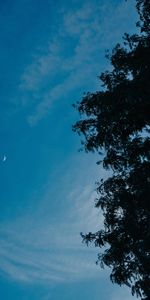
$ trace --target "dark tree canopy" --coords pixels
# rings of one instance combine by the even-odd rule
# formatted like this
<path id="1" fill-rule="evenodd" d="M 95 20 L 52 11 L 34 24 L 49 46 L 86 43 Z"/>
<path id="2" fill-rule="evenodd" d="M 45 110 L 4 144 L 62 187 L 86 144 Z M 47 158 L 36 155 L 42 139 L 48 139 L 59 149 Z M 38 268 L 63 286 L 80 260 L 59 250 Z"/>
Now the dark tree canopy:
<path id="1" fill-rule="evenodd" d="M 96 199 L 96 207 L 101 208 L 104 216 L 104 228 L 94 233 L 82 234 L 83 240 L 87 243 L 94 242 L 96 247 L 104 247 L 102 252 L 98 254 L 98 262 L 102 267 L 105 265 L 111 267 L 111 281 L 120 285 L 125 284 L 131 288 L 132 292 L 142 299 L 150 300 L 150 207 L 149 203 L 150 193 L 150 139 L 149 135 L 150 131 L 150 0 L 137 0 L 136 5 L 139 15 L 140 21 L 136 24 L 139 28 L 140 33 L 131 36 L 125 33 L 123 47 L 119 44 L 115 47 L 109 57 L 112 67 L 112 71 L 107 71 L 101 74 L 100 78 L 103 84 L 101 91 L 86 94 L 81 101 L 75 105 L 82 117 L 73 127 L 73 130 L 84 136 L 84 147 L 86 151 L 92 151 L 105 152 L 102 161 L 104 169 L 112 169 L 112 176 L 105 180 L 101 180 L 97 187 L 98 195 L 98 199 Z"/>

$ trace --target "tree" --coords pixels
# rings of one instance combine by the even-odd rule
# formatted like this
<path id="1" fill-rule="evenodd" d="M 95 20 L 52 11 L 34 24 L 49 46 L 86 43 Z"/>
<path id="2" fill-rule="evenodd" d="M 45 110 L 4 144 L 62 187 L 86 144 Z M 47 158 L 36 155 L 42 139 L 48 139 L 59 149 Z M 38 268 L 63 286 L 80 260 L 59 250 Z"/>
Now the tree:
<path id="1" fill-rule="evenodd" d="M 74 105 L 82 117 L 73 127 L 73 130 L 84 136 L 83 144 L 85 151 L 96 151 L 100 154 L 102 150 L 104 154 L 102 160 L 97 163 L 102 163 L 104 168 L 112 170 L 112 176 L 105 180 L 101 180 L 98 184 L 97 188 L 98 196 L 96 200 L 96 207 L 102 209 L 104 217 L 104 227 L 95 233 L 81 234 L 83 239 L 87 243 L 94 242 L 96 247 L 103 248 L 103 252 L 98 253 L 98 262 L 103 268 L 105 265 L 111 267 L 111 273 L 110 277 L 112 282 L 120 285 L 125 284 L 131 288 L 132 293 L 146 300 L 150 299 L 150 207 L 149 203 L 150 187 L 150 139 L 149 135 L 150 131 L 150 0 L 137 0 L 136 5 L 139 15 L 139 21 L 137 24 L 140 33 L 132 35 L 125 34 L 123 46 L 118 43 L 109 56 L 112 67 L 112 71 L 107 71 L 101 74 L 100 78 L 103 84 L 100 91 L 93 93 L 88 93 L 83 97 L 81 101 Z"/>

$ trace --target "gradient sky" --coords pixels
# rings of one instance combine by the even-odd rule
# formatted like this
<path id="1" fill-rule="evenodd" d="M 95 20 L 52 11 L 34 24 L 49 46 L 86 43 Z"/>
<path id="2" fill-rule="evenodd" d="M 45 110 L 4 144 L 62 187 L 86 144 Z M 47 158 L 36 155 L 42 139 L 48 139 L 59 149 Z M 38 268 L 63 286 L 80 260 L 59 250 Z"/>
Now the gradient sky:
<path id="1" fill-rule="evenodd" d="M 96 165 L 97 155 L 87 154 L 77 151 L 80 147 L 80 138 L 72 132 L 71 126 L 79 117 L 71 105 L 81 99 L 84 92 L 95 91 L 100 88 L 98 76 L 103 70 L 109 66 L 105 58 L 105 50 L 113 46 L 120 41 L 124 32 L 135 32 L 135 21 L 137 17 L 134 5 L 136 1 L 114 0 L 42 0 L 6 0 L 0 2 L 0 112 L 0 235 L 0 298 L 6 300 L 47 300 L 51 299 L 56 300 L 84 299 L 89 300 L 129 300 L 133 299 L 128 289 L 112 285 L 109 280 L 109 270 L 104 271 L 95 265 L 98 249 L 83 245 L 79 233 L 88 231 L 97 230 L 102 223 L 102 217 L 99 211 L 94 208 L 95 188 L 95 180 L 107 175 L 100 167 Z"/>

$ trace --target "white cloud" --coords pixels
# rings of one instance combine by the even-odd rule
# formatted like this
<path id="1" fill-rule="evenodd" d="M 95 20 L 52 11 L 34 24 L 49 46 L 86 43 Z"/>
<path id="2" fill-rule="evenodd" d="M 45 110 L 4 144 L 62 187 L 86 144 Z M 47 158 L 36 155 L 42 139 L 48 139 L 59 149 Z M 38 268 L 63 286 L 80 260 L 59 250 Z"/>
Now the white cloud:
<path id="1" fill-rule="evenodd" d="M 1 225 L 0 234 L 0 270 L 14 279 L 29 282 L 40 282 L 49 283 L 47 282 L 74 281 L 79 280 L 82 278 L 93 277 L 101 271 L 95 264 L 98 250 L 93 247 L 86 248 L 82 243 L 80 235 L 80 231 L 88 232 L 97 230 L 102 223 L 102 218 L 97 209 L 94 208 L 95 191 L 91 187 L 91 180 L 88 176 L 84 174 L 85 170 L 83 163 L 83 172 L 77 175 L 76 172 L 70 176 L 70 172 L 64 176 L 62 181 L 58 178 L 61 195 L 57 195 L 57 187 L 54 200 L 58 208 L 54 215 L 52 211 L 51 194 L 51 183 L 47 184 L 42 196 L 38 199 L 32 201 L 32 207 L 24 210 L 24 214 L 12 221 Z M 63 196 L 63 205 L 59 202 Z M 59 170 L 61 175 L 64 170 Z"/>
<path id="2" fill-rule="evenodd" d="M 50 78 L 52 78 L 56 74 L 57 74 L 59 67 L 60 66 L 62 62 L 61 55 L 61 46 L 59 42 L 54 40 L 50 42 L 49 42 L 45 48 L 45 52 L 43 48 L 43 51 L 41 51 L 45 53 L 41 53 L 34 56 L 33 61 L 31 64 L 26 67 L 24 73 L 23 73 L 21 78 L 20 89 L 24 90 L 33 91 L 39 91 L 43 82 L 49 74 Z"/>
<path id="3" fill-rule="evenodd" d="M 50 280 L 55 281 L 78 280 L 82 278 L 96 274 L 96 267 L 94 263 L 94 255 L 96 261 L 96 253 L 92 256 L 92 249 L 87 249 L 81 244 L 81 240 L 79 233 L 82 227 L 85 228 L 85 218 L 87 217 L 86 223 L 89 220 L 89 225 L 93 223 L 90 219 L 89 200 L 82 208 L 82 203 L 75 211 L 74 215 L 67 220 L 67 215 L 64 216 L 64 220 L 56 220 L 56 222 L 51 221 L 50 217 L 49 222 L 44 220 L 45 219 L 39 221 L 34 215 L 24 217 L 14 223 L 9 224 L 1 227 L 0 269 L 4 272 L 15 279 L 32 282 L 33 281 L 48 281 Z M 95 217 L 95 223 L 97 217 L 92 213 L 91 218 Z M 67 210 L 67 214 L 71 215 L 71 212 Z"/>
<path id="4" fill-rule="evenodd" d="M 93 3 L 87 1 L 75 8 L 63 11 L 62 16 L 58 21 L 58 28 L 55 37 L 51 36 L 45 47 L 44 53 L 37 54 L 30 65 L 27 66 L 22 76 L 20 86 L 22 94 L 30 91 L 35 102 L 33 109 L 28 117 L 28 121 L 30 125 L 34 125 L 46 115 L 55 101 L 63 101 L 71 96 L 72 102 L 77 99 L 72 97 L 77 97 L 78 90 L 87 91 L 92 89 L 95 90 L 98 85 L 98 81 L 97 77 L 106 65 L 106 60 L 104 60 L 104 50 L 112 45 L 123 33 L 124 28 L 128 22 L 129 18 L 132 18 L 132 3 L 124 2 L 124 1 L 117 5 L 113 5 L 110 1 L 109 5 L 103 1 L 93 1 Z M 26 99 L 29 97 L 25 94 L 23 97 L 23 102 L 30 101 Z M 122 24 L 120 33 L 120 23 Z"/>

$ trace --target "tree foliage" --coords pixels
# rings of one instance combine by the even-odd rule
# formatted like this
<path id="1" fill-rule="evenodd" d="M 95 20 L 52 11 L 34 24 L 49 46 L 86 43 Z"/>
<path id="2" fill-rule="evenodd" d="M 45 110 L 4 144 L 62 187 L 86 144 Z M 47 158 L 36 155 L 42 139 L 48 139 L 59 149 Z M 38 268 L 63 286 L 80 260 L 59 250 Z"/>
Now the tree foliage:
<path id="1" fill-rule="evenodd" d="M 137 24 L 140 33 L 132 35 L 125 34 L 123 46 L 118 43 L 109 56 L 112 67 L 112 71 L 107 71 L 101 74 L 100 78 L 103 84 L 103 88 L 99 91 L 94 93 L 87 93 L 80 102 L 75 105 L 82 117 L 73 127 L 73 130 L 84 136 L 84 147 L 86 151 L 99 151 L 104 150 L 104 155 L 102 162 L 104 168 L 113 170 L 112 176 L 105 180 L 101 180 L 97 187 L 98 195 L 96 202 L 96 207 L 101 208 L 104 216 L 104 228 L 94 233 L 82 234 L 83 240 L 87 243 L 94 242 L 96 246 L 104 249 L 98 256 L 98 262 L 102 267 L 105 265 L 111 267 L 111 281 L 120 285 L 125 284 L 131 288 L 132 293 L 146 300 L 150 300 L 150 207 L 149 203 L 150 187 L 150 140 L 149 136 L 150 130 L 150 0 L 137 0 L 136 5 L 139 15 L 139 21 Z"/>

